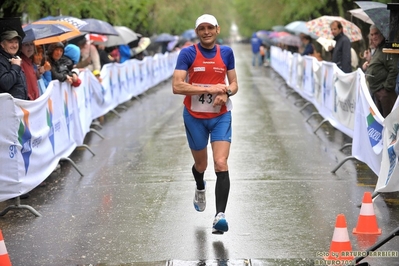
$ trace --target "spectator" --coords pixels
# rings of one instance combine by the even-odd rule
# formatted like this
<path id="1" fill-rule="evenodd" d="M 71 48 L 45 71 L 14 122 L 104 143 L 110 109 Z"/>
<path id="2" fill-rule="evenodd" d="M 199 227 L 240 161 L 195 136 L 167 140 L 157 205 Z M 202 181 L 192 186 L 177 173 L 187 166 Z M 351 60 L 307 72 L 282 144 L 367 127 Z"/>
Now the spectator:
<path id="1" fill-rule="evenodd" d="M 262 40 L 258 37 L 257 36 L 255 32 L 254 32 L 251 39 L 252 53 L 253 53 L 252 66 L 256 66 L 257 65 L 256 61 L 260 67 L 263 64 L 261 60 L 260 49 L 261 44 L 262 46 Z"/>
<path id="2" fill-rule="evenodd" d="M 69 44 L 65 47 L 64 54 L 60 60 L 62 64 L 66 66 L 66 69 L 63 71 L 72 77 L 72 81 L 71 85 L 75 87 L 76 87 L 80 86 L 81 82 L 80 78 L 79 77 L 79 72 L 80 72 L 76 67 L 76 66 L 80 59 L 80 48 L 77 46 L 73 44 Z"/>
<path id="3" fill-rule="evenodd" d="M 15 98 L 26 100 L 29 100 L 27 91 L 26 78 L 24 73 L 21 68 L 21 59 L 17 56 L 22 38 L 18 35 L 17 31 L 12 30 L 6 31 L 0 34 L 0 93 L 9 93 Z"/>
<path id="4" fill-rule="evenodd" d="M 302 42 L 305 47 L 304 50 L 301 54 L 302 55 L 312 55 L 314 52 L 314 47 L 312 43 L 312 38 L 308 35 L 306 35 L 302 33 L 300 34 L 300 38 Z"/>
<path id="5" fill-rule="evenodd" d="M 81 36 L 83 37 L 79 37 L 79 39 L 77 42 L 78 47 L 80 48 L 80 52 L 81 58 L 78 64 L 77 65 L 78 68 L 87 68 L 91 71 L 95 71 L 96 70 L 100 71 L 101 69 L 100 57 L 96 47 L 90 42 L 92 41 L 88 41 L 85 36 Z"/>
<path id="6" fill-rule="evenodd" d="M 53 43 L 49 45 L 48 50 L 48 58 L 51 65 L 51 71 L 52 79 L 54 80 L 58 80 L 61 82 L 67 82 L 72 85 L 72 76 L 68 75 L 67 66 L 60 61 L 64 53 L 64 45 L 60 42 L 57 43 Z"/>
<path id="7" fill-rule="evenodd" d="M 40 96 L 36 73 L 32 59 L 32 57 L 35 52 L 35 47 L 33 42 L 26 42 L 28 43 L 23 43 L 21 49 L 21 60 L 22 58 L 21 66 L 26 78 L 28 97 L 31 100 L 36 100 Z"/>
<path id="8" fill-rule="evenodd" d="M 329 45 L 329 49 L 332 53 L 332 62 L 336 63 L 336 64 L 343 72 L 348 73 L 352 72 L 351 59 L 351 43 L 349 39 L 343 32 L 343 27 L 340 21 L 333 21 L 330 25 L 331 31 L 333 35 L 336 42 L 335 47 Z"/>
<path id="9" fill-rule="evenodd" d="M 52 79 L 51 72 L 51 66 L 49 62 L 44 58 L 44 55 L 42 46 L 36 46 L 36 50 L 33 56 L 32 57 L 33 64 L 36 71 L 36 75 L 38 80 L 39 88 L 39 95 L 43 94 L 48 86 Z"/>
<path id="10" fill-rule="evenodd" d="M 119 63 L 120 61 L 120 55 L 118 47 L 112 47 L 110 51 L 112 52 L 108 53 L 114 58 L 115 62 Z"/>
<path id="11" fill-rule="evenodd" d="M 122 63 L 130 59 L 132 55 L 130 49 L 131 48 L 127 45 L 120 45 L 118 48 L 120 56 L 120 63 Z"/>
<path id="12" fill-rule="evenodd" d="M 362 66 L 362 70 L 365 72 L 366 71 L 369 64 L 371 60 L 371 58 L 375 51 L 375 47 L 371 39 L 370 34 L 368 35 L 369 41 L 369 46 L 360 56 L 360 58 L 365 60 L 365 61 Z"/>
<path id="13" fill-rule="evenodd" d="M 260 47 L 260 53 L 262 65 L 265 61 L 266 48 L 264 44 L 262 43 Z"/>
<path id="14" fill-rule="evenodd" d="M 378 28 L 374 24 L 370 28 L 370 34 L 371 40 L 376 49 L 367 68 L 366 77 L 371 95 L 373 100 L 384 119 L 390 113 L 395 103 L 397 96 L 395 92 L 396 79 L 398 74 L 398 54 L 385 54 L 382 50 L 384 47 L 385 39 Z"/>
<path id="15" fill-rule="evenodd" d="M 101 68 L 106 64 L 115 62 L 115 60 L 110 54 L 106 52 L 105 47 L 103 44 L 97 44 L 96 47 L 99 55 Z"/>

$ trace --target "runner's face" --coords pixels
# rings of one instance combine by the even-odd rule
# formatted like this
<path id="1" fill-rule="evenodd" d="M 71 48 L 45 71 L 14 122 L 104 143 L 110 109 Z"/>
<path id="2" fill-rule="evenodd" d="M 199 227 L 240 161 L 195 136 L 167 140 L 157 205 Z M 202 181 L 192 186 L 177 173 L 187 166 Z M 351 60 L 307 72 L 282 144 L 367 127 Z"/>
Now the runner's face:
<path id="1" fill-rule="evenodd" d="M 217 35 L 218 35 L 220 31 L 220 27 L 207 23 L 202 23 L 197 27 L 196 31 L 197 35 L 199 38 L 201 43 L 204 48 L 213 48 L 213 47 L 216 42 Z"/>

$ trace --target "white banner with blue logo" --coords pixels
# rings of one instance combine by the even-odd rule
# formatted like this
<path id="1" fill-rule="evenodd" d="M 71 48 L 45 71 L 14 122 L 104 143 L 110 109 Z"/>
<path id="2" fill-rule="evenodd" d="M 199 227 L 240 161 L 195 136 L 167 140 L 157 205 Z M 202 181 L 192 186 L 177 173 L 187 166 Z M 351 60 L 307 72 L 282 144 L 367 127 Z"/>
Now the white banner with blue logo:
<path id="1" fill-rule="evenodd" d="M 359 81 L 358 92 L 356 106 L 355 128 L 352 145 L 352 155 L 361 161 L 365 163 L 378 175 L 381 164 L 381 152 L 383 147 L 382 143 L 383 117 L 381 116 L 372 99 L 367 86 L 364 75 L 358 75 Z"/>
<path id="2" fill-rule="evenodd" d="M 74 151 L 76 147 L 83 144 L 85 136 L 90 130 L 90 126 L 93 120 L 107 113 L 119 105 L 155 86 L 160 82 L 170 78 L 173 73 L 178 53 L 167 53 L 145 58 L 143 61 L 133 59 L 121 64 L 108 64 L 104 66 L 101 72 L 102 83 L 88 70 L 82 71 L 79 76 L 82 82 L 79 87 L 73 88 L 69 84 L 56 81 L 51 81 L 44 94 L 34 101 L 26 101 L 12 98 L 9 94 L 0 94 L 0 119 L 2 127 L 0 129 L 0 202 L 26 193 L 36 187 L 48 177 L 56 167 L 60 159 L 68 156 Z"/>
<path id="3" fill-rule="evenodd" d="M 396 101 L 396 106 L 393 110 L 385 119 L 383 123 L 384 127 L 383 136 L 383 143 L 382 158 L 381 167 L 377 183 L 375 190 L 377 192 L 392 192 L 399 191 L 399 167 L 396 166 L 398 165 L 399 147 L 398 137 L 399 131 L 399 100 Z"/>
<path id="4" fill-rule="evenodd" d="M 399 108 L 397 108 L 384 120 L 375 105 L 370 95 L 363 71 L 359 69 L 350 73 L 344 73 L 333 63 L 323 61 L 320 69 L 314 62 L 313 67 L 313 77 L 310 73 L 310 65 L 308 60 L 304 63 L 305 58 L 298 54 L 287 56 L 288 52 L 274 46 L 271 49 L 271 67 L 285 79 L 287 85 L 313 104 L 323 118 L 328 120 L 333 126 L 353 139 L 352 146 L 352 156 L 365 163 L 379 176 L 376 191 L 381 192 L 388 192 L 399 191 L 399 170 L 396 166 L 398 162 L 399 146 L 396 141 L 399 124 Z M 312 76 L 314 81 L 314 89 L 312 95 Z M 395 106 L 399 106 L 399 99 L 398 99 Z M 288 79 L 286 73 L 290 73 Z M 288 59 L 293 62 L 284 61 Z"/>

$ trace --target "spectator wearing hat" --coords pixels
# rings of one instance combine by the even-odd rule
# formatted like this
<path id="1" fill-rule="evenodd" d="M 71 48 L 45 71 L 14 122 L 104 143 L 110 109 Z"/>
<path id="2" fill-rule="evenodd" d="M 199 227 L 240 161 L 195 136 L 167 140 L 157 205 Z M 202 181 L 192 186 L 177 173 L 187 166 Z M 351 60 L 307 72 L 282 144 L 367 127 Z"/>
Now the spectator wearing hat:
<path id="1" fill-rule="evenodd" d="M 10 31 L 6 31 L 0 34 L 0 93 L 9 93 L 15 98 L 26 100 L 28 100 L 28 95 L 27 91 L 26 78 L 24 73 L 21 67 L 21 59 L 16 55 L 19 51 L 22 38 L 18 35 L 17 31 L 11 30 Z"/>
<path id="2" fill-rule="evenodd" d="M 67 72 L 68 69 L 61 59 L 64 53 L 64 45 L 60 42 L 56 42 L 58 43 L 53 43 L 49 45 L 48 50 L 48 59 L 51 65 L 51 71 L 52 79 L 54 80 L 58 80 L 61 82 L 67 82 L 70 84 L 74 83 L 73 82 L 72 77 L 68 71 Z"/>
<path id="3" fill-rule="evenodd" d="M 30 100 L 34 100 L 38 98 L 40 96 L 36 72 L 32 59 L 33 54 L 34 55 L 35 51 L 35 47 L 33 42 L 22 43 L 21 54 L 21 58 L 22 60 L 21 67 L 26 77 L 27 89 L 28 93 L 28 97 Z"/>

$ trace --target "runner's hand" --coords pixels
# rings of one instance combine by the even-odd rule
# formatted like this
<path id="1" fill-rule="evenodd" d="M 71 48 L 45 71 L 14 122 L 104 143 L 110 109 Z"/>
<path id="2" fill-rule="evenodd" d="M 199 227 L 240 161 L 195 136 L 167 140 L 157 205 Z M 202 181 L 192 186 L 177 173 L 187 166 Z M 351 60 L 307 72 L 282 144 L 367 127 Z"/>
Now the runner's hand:
<path id="1" fill-rule="evenodd" d="M 226 84 L 217 84 L 210 86 L 208 90 L 210 92 L 208 93 L 215 94 L 226 94 L 227 90 L 227 88 Z"/>

